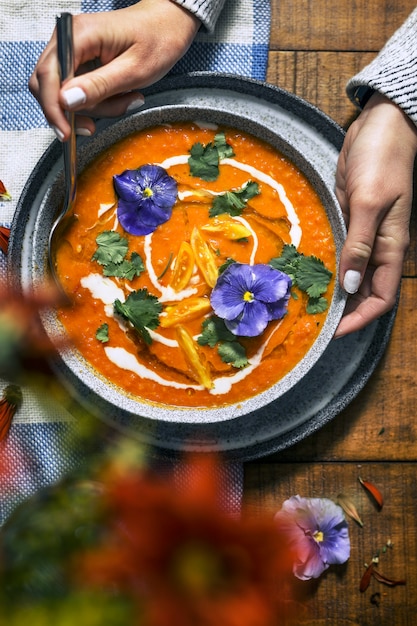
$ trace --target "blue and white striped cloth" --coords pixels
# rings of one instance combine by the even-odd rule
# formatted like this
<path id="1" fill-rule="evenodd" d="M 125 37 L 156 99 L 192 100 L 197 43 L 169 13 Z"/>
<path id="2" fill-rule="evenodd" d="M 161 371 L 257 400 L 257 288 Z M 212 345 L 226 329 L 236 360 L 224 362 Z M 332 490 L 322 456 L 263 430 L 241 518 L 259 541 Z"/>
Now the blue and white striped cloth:
<path id="1" fill-rule="evenodd" d="M 28 91 L 27 84 L 30 75 L 54 28 L 56 14 L 62 11 L 76 13 L 118 9 L 134 2 L 126 0 L 35 0 L 24 2 L 17 0 L 0 0 L 0 179 L 12 196 L 12 201 L 0 202 L 0 224 L 10 226 L 17 203 L 26 181 L 35 165 L 55 136 L 48 127 L 40 107 Z M 23 404 L 14 419 L 6 445 L 9 465 L 7 475 L 0 476 L 0 524 L 4 521 L 17 504 L 40 488 L 56 481 L 79 461 L 61 449 L 65 432 L 74 426 L 73 418 L 58 404 L 41 402 L 29 389 L 23 389 Z M 269 42 L 270 12 L 270 0 L 227 0 L 214 34 L 200 32 L 189 51 L 172 71 L 178 74 L 198 70 L 224 72 L 264 80 L 266 75 Z M 239 507 L 242 485 L 242 467 L 234 464 L 229 470 L 236 487 L 229 503 L 232 508 Z M 0 250 L 0 281 L 6 280 L 6 259 Z M 0 380 L 0 395 L 8 382 Z"/>

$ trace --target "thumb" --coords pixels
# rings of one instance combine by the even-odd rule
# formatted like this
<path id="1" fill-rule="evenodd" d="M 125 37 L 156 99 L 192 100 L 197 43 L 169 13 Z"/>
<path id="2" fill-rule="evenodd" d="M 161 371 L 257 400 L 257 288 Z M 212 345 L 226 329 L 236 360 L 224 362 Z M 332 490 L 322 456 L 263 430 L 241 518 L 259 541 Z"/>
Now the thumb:
<path id="1" fill-rule="evenodd" d="M 376 231 L 376 226 L 370 219 L 369 211 L 363 210 L 358 210 L 356 206 L 356 210 L 351 208 L 350 215 L 349 226 L 346 240 L 342 250 L 340 261 L 340 280 L 341 284 L 347 293 L 353 294 L 358 291 L 370 259 L 372 254 Z"/>
<path id="2" fill-rule="evenodd" d="M 87 73 L 80 75 L 65 83 L 62 88 L 60 94 L 62 105 L 65 109 L 76 111 L 83 110 L 90 110 L 94 108 L 102 102 L 111 98 L 117 103 L 117 98 L 112 97 L 126 94 L 133 88 L 138 86 L 134 79 L 131 64 L 122 57 L 118 57 L 107 64 Z M 143 104 L 143 96 L 136 92 L 136 98 L 141 98 Z M 124 113 L 124 109 L 120 111 L 113 111 L 116 115 Z"/>

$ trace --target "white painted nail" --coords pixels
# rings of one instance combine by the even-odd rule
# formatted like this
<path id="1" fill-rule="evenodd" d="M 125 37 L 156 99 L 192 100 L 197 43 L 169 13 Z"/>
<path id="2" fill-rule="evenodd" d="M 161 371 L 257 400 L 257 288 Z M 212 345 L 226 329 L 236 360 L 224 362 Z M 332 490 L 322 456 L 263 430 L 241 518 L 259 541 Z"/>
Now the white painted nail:
<path id="1" fill-rule="evenodd" d="M 63 92 L 63 98 L 65 103 L 68 108 L 73 108 L 80 105 L 85 103 L 87 99 L 86 93 L 79 87 L 73 87 Z"/>
<path id="2" fill-rule="evenodd" d="M 360 285 L 361 279 L 361 275 L 359 271 L 353 270 L 347 270 L 344 277 L 343 286 L 346 292 L 350 294 L 355 294 L 358 290 Z"/>
<path id="3" fill-rule="evenodd" d="M 88 137 L 92 136 L 92 132 L 88 129 L 86 128 L 81 128 L 77 127 L 76 130 L 76 134 L 80 136 L 83 136 Z"/>
<path id="4" fill-rule="evenodd" d="M 138 97 L 129 104 L 126 110 L 126 114 L 134 111 L 142 107 L 145 101 L 144 97 L 140 94 Z"/>
<path id="5" fill-rule="evenodd" d="M 51 128 L 54 132 L 57 138 L 60 142 L 63 142 L 64 138 L 64 134 L 62 132 L 59 128 L 55 126 L 51 126 Z"/>

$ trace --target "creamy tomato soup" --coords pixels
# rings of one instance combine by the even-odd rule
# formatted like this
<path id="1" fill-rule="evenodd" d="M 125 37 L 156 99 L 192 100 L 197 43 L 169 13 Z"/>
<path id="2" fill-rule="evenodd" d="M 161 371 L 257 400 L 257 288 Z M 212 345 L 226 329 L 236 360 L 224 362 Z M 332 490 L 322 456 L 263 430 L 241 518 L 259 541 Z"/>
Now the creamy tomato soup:
<path id="1" fill-rule="evenodd" d="M 59 318 L 82 355 L 99 373 L 126 392 L 152 403 L 184 407 L 213 407 L 239 402 L 271 387 L 302 359 L 321 331 L 333 292 L 336 264 L 335 245 L 325 209 L 306 177 L 291 162 L 270 146 L 241 131 L 193 123 L 156 126 L 133 134 L 107 149 L 80 174 L 75 209 L 76 218 L 57 251 L 57 270 L 61 282 L 74 304 L 59 311 Z M 229 319 L 214 311 L 214 289 L 225 310 L 242 309 Z M 277 305 L 270 276 L 273 281 L 283 280 L 288 290 Z M 241 277 L 252 276 L 252 269 L 259 270 L 260 279 L 242 286 Z M 130 222 L 137 220 L 146 234 L 130 232 Z M 261 333 L 258 326 L 264 315 L 271 315 Z M 242 329 L 249 328 L 251 334 L 239 334 Z M 243 310 L 249 324 L 243 327 Z M 127 198 L 121 198 L 127 187 Z M 318 284 L 314 283 L 319 268 Z"/>

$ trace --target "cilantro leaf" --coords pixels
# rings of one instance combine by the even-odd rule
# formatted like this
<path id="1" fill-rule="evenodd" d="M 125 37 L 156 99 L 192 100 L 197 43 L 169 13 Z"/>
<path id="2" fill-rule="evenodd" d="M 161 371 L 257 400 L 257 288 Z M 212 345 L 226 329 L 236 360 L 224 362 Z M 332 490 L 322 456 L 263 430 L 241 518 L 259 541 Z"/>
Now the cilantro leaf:
<path id="1" fill-rule="evenodd" d="M 129 321 L 145 342 L 149 345 L 153 342 L 149 333 L 148 329 L 156 329 L 159 325 L 159 315 L 162 310 L 162 306 L 157 297 L 151 294 L 144 288 L 130 293 L 123 304 L 118 298 L 114 303 L 114 310 L 125 319 Z"/>
<path id="2" fill-rule="evenodd" d="M 307 293 L 310 297 L 317 298 L 326 292 L 329 283 L 332 276 L 332 273 L 326 268 L 321 260 L 314 256 L 304 257 L 306 256 L 300 256 L 298 263 L 297 273 L 296 278 L 299 288 Z"/>
<path id="3" fill-rule="evenodd" d="M 124 278 L 130 281 L 137 276 L 138 276 L 146 269 L 140 255 L 135 252 L 132 252 L 130 260 L 125 259 L 120 263 L 110 263 L 105 265 L 103 272 L 104 276 L 111 277 L 109 276 Z"/>
<path id="4" fill-rule="evenodd" d="M 315 297 L 310 297 L 308 301 L 306 309 L 307 313 L 311 314 L 315 314 L 323 312 L 327 310 L 328 304 L 327 299 L 323 297 L 313 298 Z"/>
<path id="5" fill-rule="evenodd" d="M 218 215 L 226 213 L 232 216 L 239 216 L 242 212 L 249 200 L 260 193 L 258 183 L 249 180 L 240 190 L 234 191 L 226 191 L 224 194 L 217 195 L 209 212 L 209 217 L 214 217 Z"/>
<path id="6" fill-rule="evenodd" d="M 235 340 L 235 341 L 221 343 L 218 347 L 218 352 L 224 363 L 231 363 L 235 367 L 239 369 L 248 366 L 248 361 L 245 349 L 239 342 Z"/>
<path id="7" fill-rule="evenodd" d="M 222 132 L 215 135 L 214 140 L 214 144 L 218 152 L 219 160 L 221 160 L 225 158 L 229 158 L 234 156 L 234 152 L 232 147 L 227 143 L 225 134 L 226 133 Z"/>
<path id="8" fill-rule="evenodd" d="M 235 336 L 226 327 L 223 320 L 216 316 L 212 316 L 204 321 L 202 325 L 202 334 L 198 337 L 197 342 L 201 345 L 207 345 L 212 348 L 217 347 L 217 351 L 223 362 L 227 363 L 231 363 L 234 367 L 239 368 L 245 367 L 248 363 L 245 348 L 237 341 Z"/>
<path id="9" fill-rule="evenodd" d="M 96 240 L 98 247 L 92 258 L 92 259 L 96 261 L 101 265 L 105 265 L 113 263 L 117 264 L 123 261 L 128 251 L 128 244 L 127 239 L 123 238 L 120 234 L 114 231 L 104 231 L 97 236 Z"/>
<path id="10" fill-rule="evenodd" d="M 213 142 L 204 145 L 199 142 L 195 144 L 191 147 L 190 154 L 188 161 L 190 168 L 190 172 L 192 176 L 201 178 L 207 181 L 213 181 L 217 179 L 219 175 L 219 163 L 221 159 L 234 155 L 233 150 L 229 144 L 227 144 L 224 132 L 216 135 Z"/>
<path id="11" fill-rule="evenodd" d="M 307 308 L 307 313 L 317 313 L 325 311 L 328 305 L 327 300 L 321 296 L 325 293 L 332 276 L 332 272 L 325 266 L 322 260 L 313 255 L 306 256 L 298 252 L 294 245 L 285 245 L 281 256 L 275 258 L 270 261 L 270 265 L 276 269 L 278 269 L 290 276 L 294 285 L 298 286 L 300 290 L 305 292 L 309 297 Z"/>
<path id="12" fill-rule="evenodd" d="M 221 341 L 235 341 L 236 337 L 226 327 L 223 320 L 214 315 L 204 320 L 202 324 L 202 333 L 197 340 L 200 345 L 207 345 L 213 349 L 217 343 Z"/>
<path id="13" fill-rule="evenodd" d="M 107 277 L 113 277 L 124 278 L 128 280 L 133 280 L 133 278 L 140 275 L 145 269 L 143 262 L 139 254 L 133 251 L 129 261 L 126 257 L 128 250 L 128 241 L 115 231 L 105 231 L 97 236 L 96 240 L 98 247 L 92 259 L 96 261 L 103 266 L 103 274 Z"/>
<path id="14" fill-rule="evenodd" d="M 108 332 L 109 328 L 107 323 L 103 323 L 97 330 L 95 335 L 96 339 L 103 343 L 105 343 L 109 341 L 109 336 Z"/>

